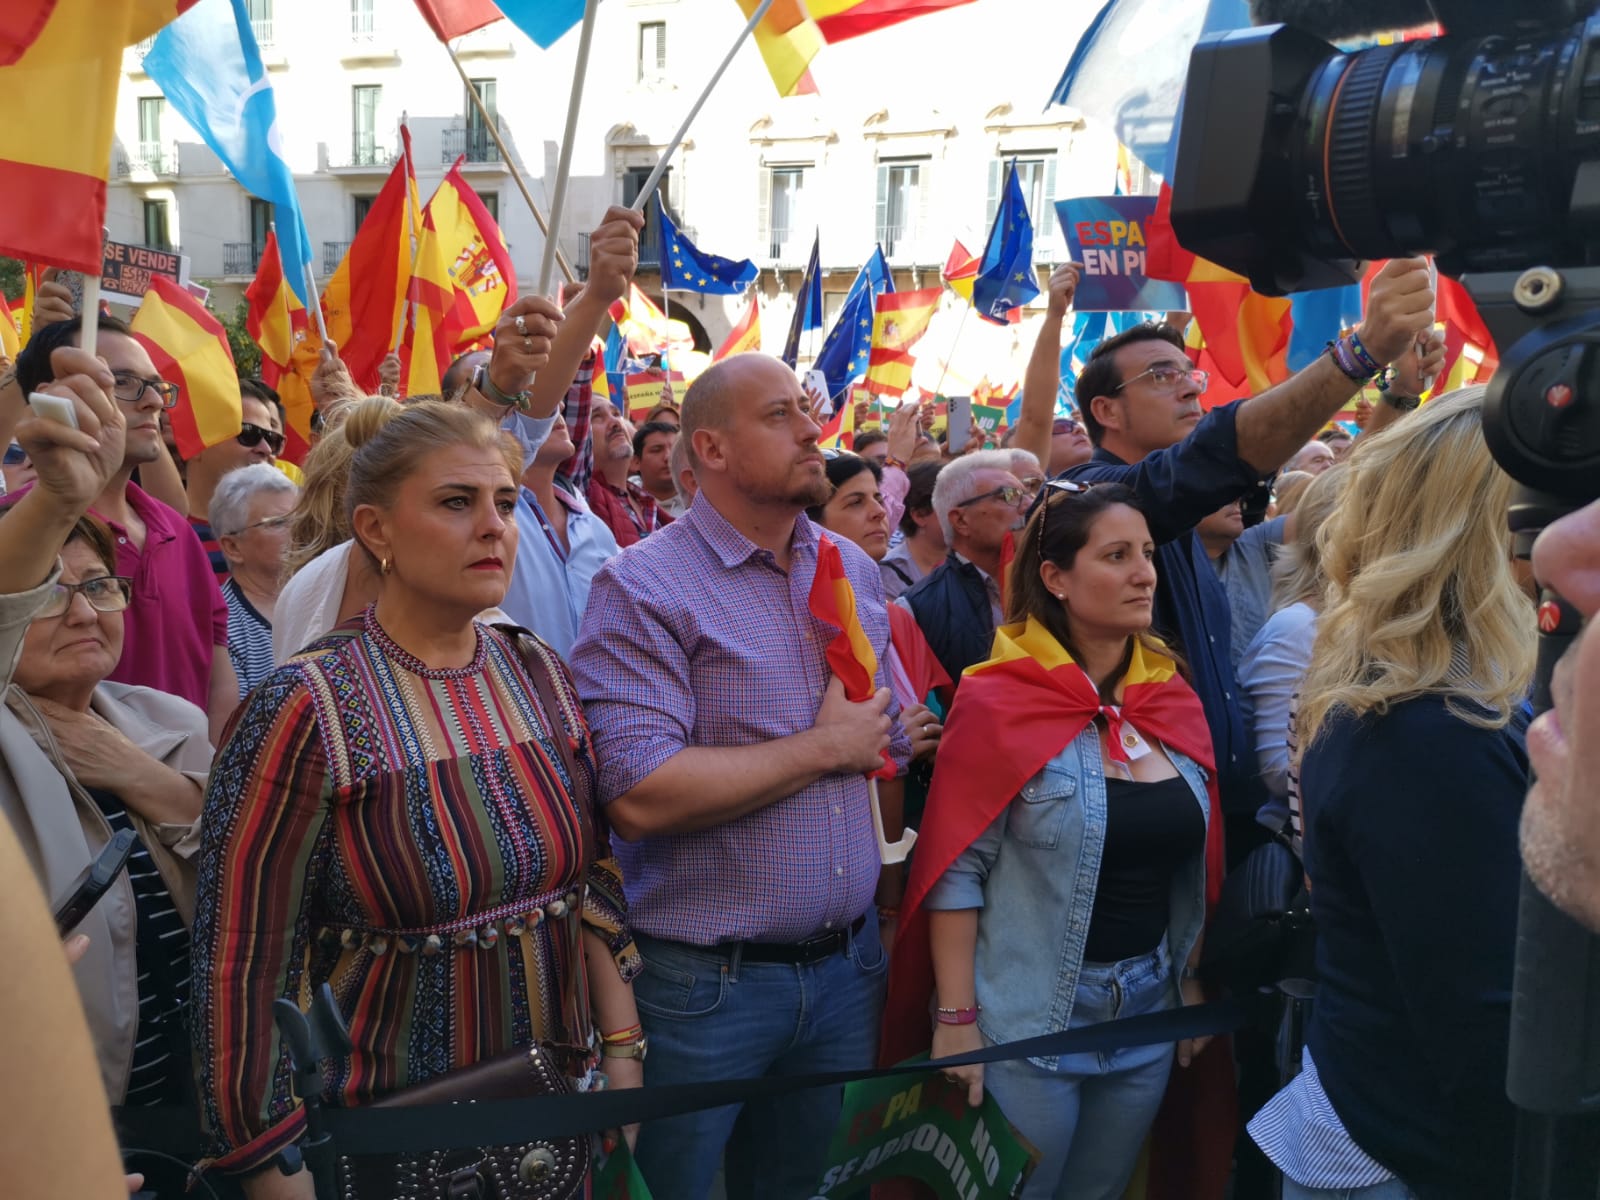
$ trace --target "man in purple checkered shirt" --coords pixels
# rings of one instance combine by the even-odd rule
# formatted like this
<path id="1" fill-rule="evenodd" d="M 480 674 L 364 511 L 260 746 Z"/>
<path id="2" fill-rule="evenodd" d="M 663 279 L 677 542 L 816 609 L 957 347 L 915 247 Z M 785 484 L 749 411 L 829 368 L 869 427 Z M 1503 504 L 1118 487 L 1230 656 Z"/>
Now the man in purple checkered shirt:
<path id="1" fill-rule="evenodd" d="M 646 963 L 634 989 L 649 1044 L 645 1075 L 650 1085 L 867 1067 L 874 1062 L 887 967 L 873 902 L 898 900 L 899 868 L 882 879 L 865 778 L 887 746 L 902 772 L 910 749 L 882 673 L 890 633 L 879 574 L 870 558 L 842 538 L 836 543 L 855 589 L 861 621 L 880 658 L 879 690 L 871 701 L 852 705 L 827 667 L 824 648 L 836 631 L 808 612 L 820 533 L 802 513 L 829 495 L 814 424 L 795 374 L 775 358 L 746 353 L 712 367 L 690 388 L 681 410 L 682 431 L 701 491 L 686 515 L 610 561 L 596 576 L 572 663 L 601 762 L 600 795 L 618 838 L 632 925 Z M 748 1107 L 692 1114 L 646 1124 L 637 1145 L 641 1169 L 655 1195 L 683 1200 L 705 1197 L 725 1150 L 728 1196 L 784 1200 L 812 1196 L 840 1107 L 841 1091 L 823 1088 Z M 880 784 L 890 838 L 898 835 L 901 781 Z"/>

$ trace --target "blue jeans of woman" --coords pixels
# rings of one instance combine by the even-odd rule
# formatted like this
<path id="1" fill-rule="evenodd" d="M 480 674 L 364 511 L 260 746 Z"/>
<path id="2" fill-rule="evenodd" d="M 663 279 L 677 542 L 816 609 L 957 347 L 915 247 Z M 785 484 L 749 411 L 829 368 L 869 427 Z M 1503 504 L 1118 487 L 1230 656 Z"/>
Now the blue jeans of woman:
<path id="1" fill-rule="evenodd" d="M 1174 1045 L 1170 1043 L 1099 1053 L 1086 1053 L 1060 1057 L 1055 1071 L 1047 1071 L 1023 1059 L 987 1065 L 984 1083 L 1012 1124 L 1043 1155 L 1022 1193 L 1022 1200 L 1118 1200 L 1135 1168 L 1143 1141 L 1161 1103 L 1174 1058 Z M 1068 1027 L 1075 1028 L 1164 1010 L 1175 1005 L 1171 963 L 1164 944 L 1152 953 L 1112 964 L 1083 963 Z"/>
<path id="2" fill-rule="evenodd" d="M 866 1068 L 874 1066 L 887 977 L 888 959 L 877 933 L 876 912 L 869 909 L 864 926 L 840 952 L 806 965 L 743 961 L 741 952 L 709 950 L 637 935 L 645 965 L 633 989 L 649 1044 L 644 1081 L 649 1086 Z M 809 1090 L 750 1105 L 703 1111 L 644 1124 L 636 1152 L 642 1176 L 657 1200 L 705 1200 L 725 1151 L 726 1191 L 730 1200 L 804 1200 L 815 1193 L 842 1104 L 843 1087 Z"/>

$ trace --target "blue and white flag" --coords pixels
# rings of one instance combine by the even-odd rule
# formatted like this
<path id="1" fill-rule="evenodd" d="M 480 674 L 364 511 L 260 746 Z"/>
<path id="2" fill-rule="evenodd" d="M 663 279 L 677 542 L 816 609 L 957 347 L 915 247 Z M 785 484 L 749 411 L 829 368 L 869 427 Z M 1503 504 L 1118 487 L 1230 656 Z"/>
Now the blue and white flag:
<path id="1" fill-rule="evenodd" d="M 143 61 L 144 70 L 161 88 L 169 102 L 198 133 L 245 190 L 275 205 L 276 232 L 288 284 L 307 309 L 317 302 L 308 292 L 305 267 L 311 262 L 311 246 L 289 166 L 285 160 L 274 95 L 254 37 L 244 0 L 203 0 L 161 31 Z"/>
<path id="2" fill-rule="evenodd" d="M 813 365 L 813 369 L 823 372 L 827 380 L 830 398 L 838 396 L 853 379 L 863 376 L 868 369 L 876 298 L 885 292 L 894 292 L 892 276 L 879 245 L 858 273 Z"/>
<path id="3" fill-rule="evenodd" d="M 740 294 L 757 278 L 758 269 L 751 260 L 731 260 L 701 251 L 680 231 L 667 213 L 664 206 L 657 197 L 652 203 L 659 225 L 662 250 L 660 268 L 663 290 L 679 290 L 711 294 Z"/>

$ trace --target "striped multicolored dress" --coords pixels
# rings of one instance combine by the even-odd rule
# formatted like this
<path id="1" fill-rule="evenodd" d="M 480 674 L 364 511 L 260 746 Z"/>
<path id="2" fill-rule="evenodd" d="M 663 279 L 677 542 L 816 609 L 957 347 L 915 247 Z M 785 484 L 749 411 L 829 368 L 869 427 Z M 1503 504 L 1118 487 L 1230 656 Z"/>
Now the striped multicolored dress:
<path id="1" fill-rule="evenodd" d="M 322 981 L 331 981 L 357 1048 L 349 1058 L 330 1064 L 326 1102 L 353 1106 L 538 1040 L 588 1046 L 591 1035 L 579 929 L 600 933 L 627 979 L 638 971 L 618 873 L 592 807 L 595 768 L 586 727 L 563 666 L 547 651 L 480 624 L 475 659 L 462 669 L 431 670 L 392 642 L 370 608 L 277 669 L 254 691 L 217 757 L 207 795 L 193 942 L 194 1037 L 201 1066 L 201 1095 L 222 1170 L 251 1170 L 294 1141 L 304 1126 L 270 1013 L 273 1000 L 288 996 L 304 1007 Z M 546 713 L 531 674 L 547 658 L 563 713 Z M 576 741 L 579 779 L 569 779 L 551 731 Z"/>

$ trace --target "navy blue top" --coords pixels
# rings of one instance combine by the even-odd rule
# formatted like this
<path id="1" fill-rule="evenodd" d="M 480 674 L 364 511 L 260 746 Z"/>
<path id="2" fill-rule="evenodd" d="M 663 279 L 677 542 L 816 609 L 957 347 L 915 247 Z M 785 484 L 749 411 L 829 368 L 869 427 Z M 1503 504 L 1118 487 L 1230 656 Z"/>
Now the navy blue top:
<path id="1" fill-rule="evenodd" d="M 1441 697 L 1426 696 L 1395 704 L 1383 717 L 1336 714 L 1302 759 L 1306 859 L 1316 928 L 1319 984 L 1307 1037 L 1325 1092 L 1354 1142 L 1425 1200 L 1503 1200 L 1510 1192 L 1515 1114 L 1505 1094 L 1513 959 L 1519 883 L 1518 824 L 1528 777 L 1521 713 L 1507 730 L 1478 729 L 1450 713 Z"/>
<path id="2" fill-rule="evenodd" d="M 1266 797 L 1255 770 L 1255 756 L 1240 706 L 1240 693 L 1230 653 L 1231 621 L 1228 594 L 1194 529 L 1199 522 L 1248 490 L 1263 477 L 1237 456 L 1235 433 L 1236 402 L 1211 409 L 1184 440 L 1130 465 L 1101 447 L 1089 461 L 1064 473 L 1063 477 L 1085 482 L 1116 481 L 1133 488 L 1144 504 L 1155 543 L 1158 578 L 1154 610 L 1154 631 L 1178 650 L 1188 664 L 1191 683 L 1206 713 L 1218 767 L 1220 797 L 1225 813 L 1253 816 Z"/>

